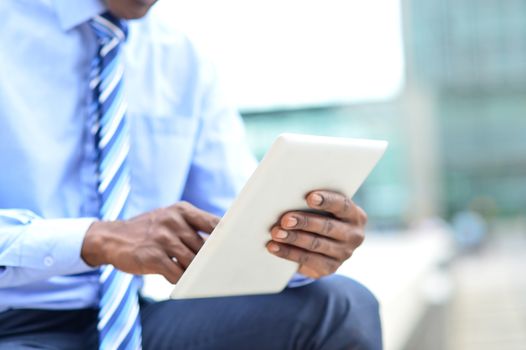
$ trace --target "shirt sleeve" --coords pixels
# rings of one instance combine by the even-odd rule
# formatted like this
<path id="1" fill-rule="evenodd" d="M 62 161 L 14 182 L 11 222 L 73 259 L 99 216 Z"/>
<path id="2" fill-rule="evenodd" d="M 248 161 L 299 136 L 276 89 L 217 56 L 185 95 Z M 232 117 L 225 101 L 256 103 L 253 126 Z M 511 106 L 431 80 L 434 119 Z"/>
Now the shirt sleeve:
<path id="1" fill-rule="evenodd" d="M 199 69 L 201 97 L 198 103 L 200 105 L 199 128 L 197 136 L 191 165 L 182 199 L 187 200 L 202 209 L 221 216 L 227 209 L 255 168 L 257 163 L 246 142 L 245 132 L 242 120 L 236 109 L 220 88 L 216 72 L 209 63 L 199 63 Z"/>
<path id="2" fill-rule="evenodd" d="M 0 288 L 17 286 L 48 278 L 54 276 L 86 272 L 93 269 L 84 262 L 80 255 L 83 239 L 88 228 L 95 219 L 91 218 L 61 219 L 44 219 L 27 210 L 0 210 Z"/>
<path id="3" fill-rule="evenodd" d="M 299 273 L 295 273 L 289 282 L 288 285 L 289 288 L 294 288 L 303 286 L 311 283 L 316 280 L 315 279 L 308 277 L 305 276 Z"/>

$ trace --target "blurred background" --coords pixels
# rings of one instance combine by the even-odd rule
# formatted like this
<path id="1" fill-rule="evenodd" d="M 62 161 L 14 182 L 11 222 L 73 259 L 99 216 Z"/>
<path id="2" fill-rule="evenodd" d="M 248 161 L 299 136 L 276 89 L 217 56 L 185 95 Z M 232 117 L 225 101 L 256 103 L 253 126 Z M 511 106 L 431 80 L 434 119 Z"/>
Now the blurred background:
<path id="1" fill-rule="evenodd" d="M 388 152 L 354 198 L 370 215 L 368 239 L 340 273 L 352 276 L 368 285 L 378 296 L 382 304 L 386 350 L 435 349 L 526 349 L 526 0 L 222 0 L 160 1 L 156 10 L 190 35 L 215 62 L 230 97 L 239 106 L 246 123 L 249 141 L 256 156 L 262 157 L 274 138 L 283 131 L 324 135 L 384 139 L 390 142 Z"/>

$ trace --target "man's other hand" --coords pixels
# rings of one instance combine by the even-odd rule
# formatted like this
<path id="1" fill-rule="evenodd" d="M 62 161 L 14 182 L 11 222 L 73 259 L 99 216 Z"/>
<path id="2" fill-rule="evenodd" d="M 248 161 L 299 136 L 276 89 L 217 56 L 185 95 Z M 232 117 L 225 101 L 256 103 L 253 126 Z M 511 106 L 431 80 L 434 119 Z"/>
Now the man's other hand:
<path id="1" fill-rule="evenodd" d="M 185 202 L 181 202 L 174 205 L 149 212 L 128 220 L 107 222 L 103 221 L 97 221 L 92 224 L 86 233 L 81 252 L 81 256 L 88 265 L 95 266 L 110 264 L 122 271 L 134 274 L 161 274 L 172 283 L 176 283 L 202 246 L 204 241 L 197 231 L 211 233 L 219 221 L 218 217 L 203 211 Z"/>
<path id="2" fill-rule="evenodd" d="M 367 215 L 362 209 L 345 196 L 339 193 L 328 191 L 317 190 L 309 193 L 306 197 L 306 202 L 310 208 L 323 212 L 319 214 L 299 211 L 286 212 L 271 229 L 272 240 L 267 244 L 267 249 L 277 256 L 300 263 L 298 272 L 308 277 L 317 278 L 334 273 L 364 240 L 364 229 L 367 222 Z"/>

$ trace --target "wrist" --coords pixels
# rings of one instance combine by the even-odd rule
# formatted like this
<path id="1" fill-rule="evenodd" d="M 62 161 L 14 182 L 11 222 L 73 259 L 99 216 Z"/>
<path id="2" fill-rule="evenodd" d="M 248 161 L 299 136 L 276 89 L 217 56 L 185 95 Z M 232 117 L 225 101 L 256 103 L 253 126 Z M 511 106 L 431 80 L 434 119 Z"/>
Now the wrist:
<path id="1" fill-rule="evenodd" d="M 81 257 L 88 266 L 95 267 L 109 263 L 106 257 L 105 246 L 109 239 L 109 226 L 112 222 L 96 221 L 91 224 L 86 232 L 81 250 Z"/>

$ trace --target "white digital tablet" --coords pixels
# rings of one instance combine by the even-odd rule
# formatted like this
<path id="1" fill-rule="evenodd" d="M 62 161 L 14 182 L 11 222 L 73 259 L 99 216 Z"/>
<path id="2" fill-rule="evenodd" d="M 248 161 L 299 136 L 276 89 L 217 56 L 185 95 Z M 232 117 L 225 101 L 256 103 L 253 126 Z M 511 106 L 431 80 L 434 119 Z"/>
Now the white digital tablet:
<path id="1" fill-rule="evenodd" d="M 287 211 L 308 209 L 305 200 L 305 195 L 312 190 L 323 189 L 338 191 L 352 197 L 382 156 L 387 146 L 387 142 L 383 141 L 326 137 L 290 134 L 283 134 L 277 138 L 232 205 L 184 273 L 171 294 L 171 298 L 178 299 L 274 293 L 282 291 L 298 268 L 298 264 L 275 256 L 267 251 L 266 244 L 270 239 L 269 228 Z"/>

